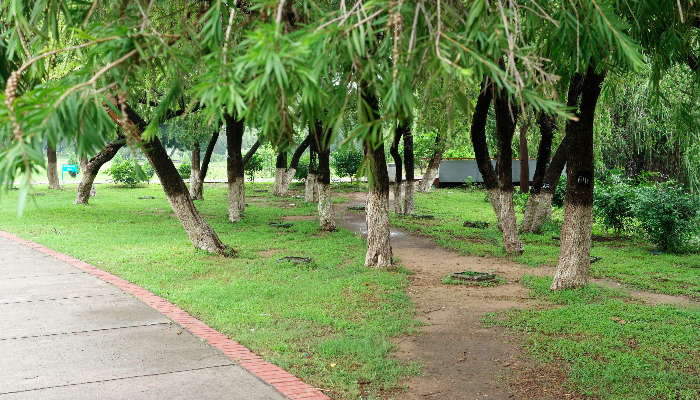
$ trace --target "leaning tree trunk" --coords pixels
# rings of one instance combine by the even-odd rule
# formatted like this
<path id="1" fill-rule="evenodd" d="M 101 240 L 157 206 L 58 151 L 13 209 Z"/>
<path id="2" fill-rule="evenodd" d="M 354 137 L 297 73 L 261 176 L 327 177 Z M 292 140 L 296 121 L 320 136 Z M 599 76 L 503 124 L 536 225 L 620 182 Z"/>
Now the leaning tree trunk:
<path id="1" fill-rule="evenodd" d="M 520 127 L 519 136 L 519 148 L 520 174 L 520 193 L 526 193 L 529 191 L 529 158 L 528 149 L 527 134 L 530 124 L 530 119 L 524 117 Z"/>
<path id="2" fill-rule="evenodd" d="M 195 141 L 193 145 L 191 157 L 190 185 L 190 194 L 193 200 L 203 200 L 201 174 L 200 149 L 200 141 Z"/>
<path id="3" fill-rule="evenodd" d="M 61 189 L 58 176 L 57 165 L 57 157 L 55 148 L 49 143 L 47 146 L 47 166 L 46 170 L 47 174 L 49 189 L 57 190 Z"/>
<path id="4" fill-rule="evenodd" d="M 470 132 L 475 155 L 476 162 L 483 179 L 483 184 L 492 205 L 498 217 L 500 215 L 500 205 L 498 189 L 498 181 L 490 157 L 486 140 L 486 125 L 490 104 L 492 100 L 492 87 L 485 78 L 474 110 Z M 499 229 L 501 223 L 499 219 Z"/>
<path id="5" fill-rule="evenodd" d="M 95 196 L 94 181 L 97 174 L 102 166 L 106 163 L 110 161 L 125 144 L 126 140 L 121 134 L 116 139 L 107 144 L 98 154 L 88 160 L 84 158 L 80 160 L 82 172 L 82 177 L 77 190 L 75 204 L 79 204 L 88 205 L 90 196 Z"/>
<path id="6" fill-rule="evenodd" d="M 316 159 L 316 151 L 314 150 L 314 146 L 311 146 L 310 151 L 310 156 L 308 174 L 305 181 L 305 202 L 318 202 L 318 195 Z"/>
<path id="7" fill-rule="evenodd" d="M 503 88 L 498 93 L 495 99 L 496 130 L 498 149 L 496 172 L 498 183 L 498 200 L 499 204 L 497 209 L 499 225 L 501 227 L 505 251 L 509 254 L 523 254 L 523 243 L 519 240 L 513 197 L 512 160 L 512 142 L 518 116 L 519 107 Z"/>
<path id="8" fill-rule="evenodd" d="M 547 216 L 546 208 L 547 200 L 549 204 L 549 210 L 551 210 L 551 193 L 548 200 L 546 194 L 542 191 L 546 171 L 552 168 L 555 165 L 550 164 L 551 146 L 556 126 L 555 117 L 544 113 L 540 112 L 537 118 L 537 123 L 539 127 L 541 137 L 538 149 L 535 172 L 534 171 L 533 179 L 520 228 L 520 232 L 538 232 Z M 563 167 L 565 160 L 560 164 Z"/>
<path id="9" fill-rule="evenodd" d="M 395 164 L 395 182 L 393 186 L 394 204 L 394 210 L 398 215 L 403 213 L 401 189 L 402 181 L 402 169 L 403 169 L 401 156 L 398 149 L 401 138 L 404 131 L 404 127 L 399 125 L 395 127 L 394 135 L 392 144 L 390 148 L 390 152 Z"/>
<path id="10" fill-rule="evenodd" d="M 217 125 L 217 128 L 214 132 L 205 151 L 204 159 L 202 159 L 201 166 L 198 179 L 191 181 L 190 191 L 193 199 L 199 200 L 203 200 L 203 186 L 207 173 L 213 151 L 219 136 L 219 128 Z"/>
<path id="11" fill-rule="evenodd" d="M 289 187 L 293 179 L 301 157 L 306 149 L 309 146 L 311 138 L 309 134 L 298 146 L 293 154 L 291 161 L 284 175 L 284 179 L 280 186 L 279 191 L 281 196 L 286 196 L 288 192 Z"/>
<path id="12" fill-rule="evenodd" d="M 276 167 L 274 176 L 273 193 L 274 196 L 283 196 L 283 189 L 286 176 L 287 164 L 287 154 L 285 150 L 280 150 L 277 156 L 276 163 Z"/>
<path id="13" fill-rule="evenodd" d="M 383 140 L 379 139 L 379 143 L 374 143 L 369 135 L 363 144 L 364 153 L 369 165 L 369 190 L 366 207 L 367 243 L 367 250 L 365 262 L 365 266 L 384 267 L 393 265 L 393 257 L 390 239 L 389 210 L 389 180 L 386 162 Z M 376 96 L 370 92 L 367 83 L 363 82 L 360 90 L 365 109 L 363 113 L 363 122 L 375 126 L 379 125 L 379 105 Z"/>
<path id="14" fill-rule="evenodd" d="M 410 215 L 414 213 L 414 158 L 413 137 L 411 129 L 411 119 L 407 119 L 404 124 L 405 129 L 403 133 L 404 155 L 404 164 L 406 173 L 404 193 L 404 208 L 403 210 L 405 214 Z"/>
<path id="15" fill-rule="evenodd" d="M 226 125 L 227 147 L 227 167 L 228 189 L 228 217 L 231 222 L 235 222 L 240 221 L 245 207 L 244 165 L 241 151 L 244 128 L 244 121 L 229 114 L 225 114 Z"/>
<path id="16" fill-rule="evenodd" d="M 439 168 L 445 148 L 446 141 L 446 137 L 438 132 L 436 136 L 433 153 L 426 170 L 418 187 L 419 192 L 429 193 L 432 187 L 434 180 L 438 176 Z"/>
<path id="17" fill-rule="evenodd" d="M 566 127 L 566 135 L 571 137 L 567 150 L 567 184 L 564 221 L 562 226 L 560 252 L 555 275 L 551 286 L 551 290 L 585 286 L 589 279 L 591 239 L 593 215 L 594 164 L 593 143 L 593 127 L 595 110 L 605 73 L 596 73 L 593 65 L 589 67 L 584 79 L 577 75 L 570 84 L 581 89 L 570 88 L 568 103 L 572 102 L 571 95 L 580 92 L 580 100 L 576 120 L 568 120 Z"/>
<path id="18" fill-rule="evenodd" d="M 147 142 L 142 140 L 141 136 L 148 124 L 127 104 L 118 104 L 116 100 L 112 99 L 113 107 L 107 107 L 106 109 L 110 117 L 116 124 L 127 132 L 142 145 L 142 149 L 158 177 L 171 207 L 187 234 L 191 242 L 195 248 L 214 253 L 230 255 L 235 252 L 223 244 L 215 232 L 197 210 L 189 194 L 187 187 L 157 136 Z M 114 111 L 122 108 L 127 112 L 123 117 Z"/>

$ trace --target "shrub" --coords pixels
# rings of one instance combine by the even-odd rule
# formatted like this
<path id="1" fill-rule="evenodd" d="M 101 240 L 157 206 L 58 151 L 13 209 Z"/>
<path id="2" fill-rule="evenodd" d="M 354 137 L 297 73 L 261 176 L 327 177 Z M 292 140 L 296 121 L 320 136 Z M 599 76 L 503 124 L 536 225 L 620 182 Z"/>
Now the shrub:
<path id="1" fill-rule="evenodd" d="M 188 179 L 190 178 L 191 170 L 191 164 L 189 160 L 185 160 L 179 165 L 178 170 L 178 171 L 180 175 L 183 179 Z"/>
<path id="2" fill-rule="evenodd" d="M 146 180 L 143 172 L 139 173 L 136 161 L 132 160 L 125 160 L 121 158 L 115 158 L 109 170 L 107 171 L 114 181 L 118 183 L 130 186 L 134 186 L 139 183 Z"/>
<path id="3" fill-rule="evenodd" d="M 639 189 L 636 203 L 634 207 L 635 214 L 648 239 L 662 251 L 679 252 L 684 250 L 692 239 L 700 235 L 700 221 L 698 221 L 698 211 L 700 207 L 700 198 L 696 195 L 689 193 L 673 181 Z"/>
<path id="4" fill-rule="evenodd" d="M 623 231 L 626 221 L 630 220 L 634 215 L 633 210 L 634 203 L 636 202 L 637 192 L 636 188 L 627 183 L 621 175 L 614 175 L 594 186 L 594 205 L 595 215 L 601 219 L 604 226 L 609 229 L 613 228 L 617 234 Z"/>
<path id="5" fill-rule="evenodd" d="M 151 164 L 147 162 L 142 166 L 142 170 L 145 175 L 145 181 L 147 182 L 151 180 L 155 174 L 154 168 L 150 165 Z"/>
<path id="6" fill-rule="evenodd" d="M 264 162 L 264 157 L 256 152 L 247 162 L 244 167 L 244 171 L 249 174 L 249 178 L 251 182 L 254 182 L 255 173 L 263 170 Z"/>
<path id="7" fill-rule="evenodd" d="M 336 174 L 340 177 L 349 177 L 351 178 L 356 175 L 363 161 L 364 157 L 363 153 L 351 146 L 350 147 L 338 149 L 334 154 L 331 161 L 331 164 L 335 170 Z"/>
<path id="8" fill-rule="evenodd" d="M 306 179 L 308 175 L 309 171 L 309 167 L 308 160 L 304 161 L 300 161 L 297 167 L 294 177 L 294 179 L 301 180 Z"/>
<path id="9" fill-rule="evenodd" d="M 561 175 L 552 198 L 552 205 L 560 208 L 564 206 L 565 197 L 567 181 L 565 175 Z"/>

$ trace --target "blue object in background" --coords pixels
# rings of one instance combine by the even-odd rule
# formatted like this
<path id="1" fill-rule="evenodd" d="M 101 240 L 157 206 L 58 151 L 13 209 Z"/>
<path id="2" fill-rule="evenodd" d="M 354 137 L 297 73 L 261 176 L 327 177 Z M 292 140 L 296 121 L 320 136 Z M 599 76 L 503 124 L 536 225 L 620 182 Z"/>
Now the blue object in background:
<path id="1" fill-rule="evenodd" d="M 78 171 L 78 165 L 76 164 L 62 164 L 62 168 L 61 179 L 62 183 L 63 181 L 64 172 L 74 173 L 74 175 L 77 175 Z"/>

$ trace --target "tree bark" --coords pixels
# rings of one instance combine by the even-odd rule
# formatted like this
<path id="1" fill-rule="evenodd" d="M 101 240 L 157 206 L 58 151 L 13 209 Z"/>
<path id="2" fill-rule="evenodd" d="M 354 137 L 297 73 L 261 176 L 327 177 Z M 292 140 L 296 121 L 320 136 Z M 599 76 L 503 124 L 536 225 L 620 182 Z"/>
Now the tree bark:
<path id="1" fill-rule="evenodd" d="M 498 200 L 499 204 L 497 209 L 499 225 L 502 231 L 505 251 L 509 254 L 523 254 L 523 245 L 518 236 L 518 232 L 513 199 L 512 158 L 512 142 L 518 116 L 519 107 L 503 88 L 497 93 L 494 104 L 495 109 L 498 152 L 496 170 L 496 174 L 498 181 Z"/>
<path id="2" fill-rule="evenodd" d="M 367 250 L 365 262 L 365 266 L 380 267 L 385 267 L 393 265 L 393 257 L 390 239 L 389 210 L 389 179 L 386 162 L 384 144 L 381 136 L 376 144 L 370 135 L 365 138 L 363 145 L 364 154 L 369 163 L 369 190 L 366 208 L 367 242 Z M 360 92 L 363 112 L 361 112 L 363 123 L 367 123 L 371 126 L 377 126 L 380 118 L 379 111 L 379 104 L 375 94 L 371 92 L 367 83 L 363 81 L 360 86 Z"/>
<path id="3" fill-rule="evenodd" d="M 330 167 L 329 163 L 330 153 L 330 144 L 331 128 L 325 127 L 321 121 L 315 121 L 312 137 L 309 138 L 312 151 L 317 153 L 318 157 L 318 167 L 316 171 L 315 182 L 316 180 L 315 188 L 318 204 L 319 222 L 321 230 L 328 231 L 332 231 L 336 229 L 333 213 L 332 206 L 330 184 Z"/>
<path id="4" fill-rule="evenodd" d="M 48 185 L 49 189 L 56 190 L 61 189 L 59 181 L 58 173 L 57 168 L 57 157 L 55 148 L 48 142 L 47 149 L 47 167 L 46 169 L 48 181 Z"/>
<path id="5" fill-rule="evenodd" d="M 217 126 L 217 129 L 214 131 L 205 151 L 205 154 L 202 160 L 198 179 L 191 182 L 190 191 L 193 198 L 199 200 L 203 200 L 203 186 L 207 173 L 213 151 L 219 136 L 219 131 L 220 127 Z"/>
<path id="6" fill-rule="evenodd" d="M 288 192 L 289 187 L 293 179 L 297 169 L 300 159 L 304 152 L 309 146 L 311 139 L 310 135 L 307 135 L 305 139 L 298 145 L 294 152 L 291 160 L 289 166 L 285 172 L 284 179 L 282 183 L 280 188 L 280 192 L 282 196 L 286 196 Z"/>
<path id="7" fill-rule="evenodd" d="M 193 145 L 191 156 L 190 188 L 190 194 L 193 200 L 203 200 L 201 176 L 200 147 L 200 141 L 195 141 Z"/>
<path id="8" fill-rule="evenodd" d="M 580 75 L 575 76 L 570 85 L 569 95 L 580 93 L 576 116 L 578 120 L 568 120 L 566 127 L 566 135 L 571 137 L 567 149 L 567 184 L 564 221 L 562 226 L 559 258 L 555 275 L 551 286 L 552 290 L 585 286 L 589 279 L 590 257 L 593 210 L 594 164 L 593 143 L 593 127 L 595 110 L 605 73 L 595 73 L 595 66 L 589 66 L 585 76 L 581 79 Z M 571 96 L 567 102 L 572 103 Z"/>
<path id="9" fill-rule="evenodd" d="M 214 253 L 225 255 L 231 255 L 236 252 L 224 245 L 211 227 L 197 210 L 189 194 L 187 187 L 157 136 L 146 142 L 140 137 L 148 124 L 126 103 L 119 104 L 116 100 L 112 98 L 113 108 L 107 108 L 108 113 L 113 121 L 142 145 L 143 151 L 159 178 L 165 194 L 174 212 L 187 234 L 191 242 L 195 248 Z M 122 108 L 125 112 L 124 116 L 119 115 L 113 110 Z"/>
<path id="10" fill-rule="evenodd" d="M 484 187 L 487 192 L 491 203 L 497 215 L 500 215 L 500 205 L 498 189 L 498 182 L 495 171 L 492 165 L 486 140 L 486 125 L 489 107 L 493 97 L 493 89 L 491 84 L 489 84 L 487 78 L 484 78 L 481 91 L 478 97 L 473 116 L 470 131 L 470 135 L 475 153 L 475 157 L 478 168 L 482 176 Z"/>
<path id="11" fill-rule="evenodd" d="M 535 172 L 534 172 L 532 184 L 529 190 L 529 195 L 520 228 L 520 232 L 538 232 L 544 222 L 539 220 L 539 215 L 547 216 L 543 211 L 546 206 L 546 200 L 541 191 L 544 180 L 544 176 L 550 161 L 552 140 L 556 125 L 554 116 L 547 115 L 540 112 L 537 119 L 541 137 L 538 149 Z M 551 211 L 551 195 L 549 201 Z"/>
<path id="12" fill-rule="evenodd" d="M 244 168 L 243 157 L 241 151 L 244 128 L 244 121 L 235 117 L 230 114 L 225 114 L 224 118 L 226 124 L 227 146 L 227 167 L 228 189 L 228 217 L 231 222 L 235 222 L 240 221 L 245 206 Z"/>
<path id="13" fill-rule="evenodd" d="M 401 156 L 398 150 L 399 144 L 405 128 L 399 124 L 399 125 L 395 127 L 393 141 L 389 151 L 395 163 L 395 181 L 393 186 L 394 204 L 394 210 L 398 215 L 403 213 L 401 189 L 402 179 L 402 169 L 403 169 Z"/>
<path id="14" fill-rule="evenodd" d="M 415 166 L 414 161 L 414 151 L 412 129 L 412 120 L 408 118 L 405 124 L 405 130 L 403 134 L 404 152 L 404 163 L 406 175 L 404 193 L 404 206 L 403 210 L 405 214 L 410 215 L 414 213 L 414 170 Z"/>
<path id="15" fill-rule="evenodd" d="M 434 180 L 438 176 L 439 168 L 445 148 L 446 139 L 445 135 L 441 135 L 439 131 L 436 136 L 433 153 L 427 167 L 422 179 L 418 187 L 418 191 L 425 193 L 429 193 L 432 187 Z"/>
<path id="16" fill-rule="evenodd" d="M 316 152 L 313 145 L 311 145 L 310 151 L 309 172 L 306 179 L 305 184 L 305 202 L 318 202 L 317 178 L 316 157 Z"/>
<path id="17" fill-rule="evenodd" d="M 530 183 L 529 180 L 529 158 L 528 149 L 527 132 L 530 126 L 530 118 L 525 116 L 524 117 L 520 127 L 519 136 L 519 150 L 520 172 L 520 193 L 527 193 L 529 190 Z"/>
<path id="18" fill-rule="evenodd" d="M 286 151 L 280 151 L 277 156 L 276 163 L 276 168 L 274 176 L 273 193 L 274 196 L 283 196 L 283 190 L 284 182 L 286 177 L 287 163 L 287 155 Z"/>
<path id="19" fill-rule="evenodd" d="M 89 159 L 81 158 L 80 162 L 83 175 L 77 189 L 75 204 L 88 205 L 90 197 L 96 195 L 94 187 L 94 180 L 101 167 L 106 163 L 110 161 L 125 144 L 126 140 L 120 133 L 117 138 L 106 145 L 104 149 L 100 151 L 97 155 Z"/>

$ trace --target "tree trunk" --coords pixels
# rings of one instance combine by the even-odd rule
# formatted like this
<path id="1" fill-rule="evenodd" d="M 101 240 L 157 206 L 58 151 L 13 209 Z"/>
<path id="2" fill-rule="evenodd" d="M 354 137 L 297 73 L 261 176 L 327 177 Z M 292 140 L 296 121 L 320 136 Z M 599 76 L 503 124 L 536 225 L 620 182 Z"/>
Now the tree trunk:
<path id="1" fill-rule="evenodd" d="M 527 136 L 527 132 L 530 126 L 530 118 L 524 115 L 524 117 L 520 127 L 519 136 L 519 150 L 520 172 L 520 193 L 526 193 L 529 191 L 529 160 Z"/>
<path id="2" fill-rule="evenodd" d="M 393 265 L 393 257 L 390 239 L 389 210 L 389 181 L 383 141 L 380 136 L 378 143 L 373 143 L 372 136 L 368 136 L 363 143 L 363 148 L 365 156 L 369 163 L 369 190 L 366 208 L 367 242 L 367 250 L 365 262 L 365 266 L 384 267 Z M 379 104 L 375 94 L 371 93 L 366 82 L 362 82 L 360 90 L 362 105 L 362 122 L 375 126 L 379 125 Z"/>
<path id="3" fill-rule="evenodd" d="M 312 151 L 318 154 L 318 167 L 316 171 L 315 180 L 314 196 L 317 197 L 320 229 L 326 231 L 332 231 L 336 229 L 332 207 L 330 184 L 330 167 L 329 163 L 330 153 L 330 143 L 331 129 L 323 126 L 322 121 L 316 121 L 313 128 L 312 136 L 308 139 Z"/>
<path id="4" fill-rule="evenodd" d="M 502 231 L 505 251 L 509 254 L 523 254 L 523 243 L 519 239 L 513 199 L 512 164 L 512 142 L 518 116 L 519 107 L 504 89 L 498 92 L 495 101 L 496 131 L 498 147 L 496 174 L 498 181 L 498 200 L 499 204 L 497 209 L 499 225 Z"/>
<path id="5" fill-rule="evenodd" d="M 395 127 L 393 141 L 389 151 L 395 163 L 395 181 L 393 186 L 394 204 L 394 210 L 398 215 L 403 213 L 401 189 L 402 179 L 402 169 L 403 169 L 401 156 L 398 150 L 399 144 L 405 128 L 400 125 Z"/>
<path id="6" fill-rule="evenodd" d="M 218 127 L 213 133 L 212 137 L 209 142 L 203 159 L 202 158 L 201 167 L 199 173 L 199 178 L 193 181 L 191 180 L 190 192 L 191 192 L 193 199 L 203 200 L 203 186 L 207 173 L 213 151 L 219 136 L 219 131 L 220 127 Z"/>
<path id="7" fill-rule="evenodd" d="M 187 234 L 191 242 L 195 248 L 214 253 L 225 255 L 230 255 L 236 252 L 223 244 L 211 227 L 197 210 L 189 194 L 187 187 L 157 136 L 148 142 L 142 141 L 141 136 L 147 125 L 145 121 L 127 104 L 118 104 L 116 100 L 112 100 L 114 108 L 107 108 L 107 112 L 115 123 L 127 132 L 142 145 L 143 151 L 159 178 L 165 194 L 174 212 Z M 127 112 L 123 117 L 119 115 L 113 110 L 122 108 Z"/>
<path id="8" fill-rule="evenodd" d="M 227 167 L 228 189 L 228 217 L 231 222 L 235 222 L 240 221 L 243 212 L 245 208 L 244 166 L 241 150 L 244 127 L 244 121 L 237 118 L 230 114 L 226 114 L 224 118 L 226 123 L 227 149 Z"/>
<path id="9" fill-rule="evenodd" d="M 311 139 L 309 134 L 298 146 L 293 154 L 290 164 L 286 171 L 284 176 L 284 180 L 281 185 L 280 192 L 282 196 L 286 196 L 288 192 L 289 187 L 293 179 L 301 157 L 306 149 L 309 145 Z"/>
<path id="10" fill-rule="evenodd" d="M 200 149 L 200 145 L 199 141 L 194 141 L 191 157 L 190 187 L 190 194 L 193 200 L 203 200 L 202 185 L 201 176 Z"/>
<path id="11" fill-rule="evenodd" d="M 116 139 L 107 144 L 103 150 L 93 157 L 89 159 L 81 158 L 80 162 L 83 175 L 77 189 L 75 204 L 88 205 L 89 198 L 96 195 L 94 187 L 94 180 L 101 167 L 106 163 L 110 161 L 125 144 L 126 140 L 123 136 L 119 135 Z"/>
<path id="12" fill-rule="evenodd" d="M 286 176 L 287 164 L 287 156 L 286 151 L 280 151 L 277 156 L 276 163 L 276 168 L 274 176 L 273 193 L 274 196 L 283 196 L 283 188 Z"/>
<path id="13" fill-rule="evenodd" d="M 318 200 L 317 180 L 316 167 L 316 152 L 313 148 L 313 144 L 310 149 L 310 153 L 309 172 L 306 179 L 305 184 L 305 202 L 317 202 Z"/>
<path id="14" fill-rule="evenodd" d="M 552 193 L 546 193 L 542 191 L 545 173 L 548 169 L 556 166 L 550 164 L 551 146 L 556 124 L 554 116 L 547 115 L 541 112 L 538 116 L 537 121 L 540 131 L 541 137 L 539 145 L 535 170 L 532 183 L 523 218 L 520 228 L 520 232 L 539 232 L 546 219 L 547 215 L 551 215 L 551 201 Z M 565 160 L 562 160 L 561 165 L 562 169 Z"/>
<path id="15" fill-rule="evenodd" d="M 47 174 L 49 189 L 57 190 L 61 189 L 59 181 L 58 173 L 57 168 L 57 157 L 55 148 L 49 143 L 47 146 L 47 166 L 46 170 Z"/>
<path id="16" fill-rule="evenodd" d="M 412 129 L 411 131 L 412 120 L 408 119 L 405 124 L 406 129 L 403 134 L 404 152 L 404 163 L 406 175 L 404 186 L 404 208 L 403 210 L 405 214 L 410 215 L 414 213 L 414 151 Z"/>
<path id="17" fill-rule="evenodd" d="M 438 132 L 436 136 L 433 153 L 422 179 L 418 187 L 419 192 L 429 193 L 432 187 L 434 180 L 438 176 L 439 168 L 445 148 L 446 138 Z"/>
<path id="18" fill-rule="evenodd" d="M 318 201 L 318 205 L 319 221 L 321 230 L 328 231 L 332 231 L 336 229 L 333 213 L 331 197 L 330 182 L 329 149 L 324 149 L 318 153 L 319 165 L 317 179 Z"/>
<path id="19" fill-rule="evenodd" d="M 576 121 L 568 120 L 566 127 L 566 135 L 571 137 L 567 148 L 567 184 L 564 221 L 562 226 L 559 258 L 555 275 L 551 286 L 552 290 L 584 286 L 588 283 L 589 277 L 591 240 L 593 212 L 594 163 L 593 144 L 593 129 L 595 109 L 605 75 L 596 73 L 593 65 L 589 67 L 585 78 L 581 79 L 580 75 L 573 77 L 571 85 L 577 87 L 580 80 L 580 89 L 570 87 L 568 103 L 572 103 L 571 94 L 581 93 Z"/>
<path id="20" fill-rule="evenodd" d="M 478 168 L 482 176 L 484 187 L 487 192 L 491 203 L 498 217 L 500 215 L 500 209 L 501 201 L 499 200 L 498 183 L 495 171 L 491 162 L 486 139 L 486 124 L 488 112 L 493 95 L 493 89 L 485 77 L 482 83 L 482 88 L 475 107 L 470 130 L 471 139 L 475 153 L 475 157 Z M 499 229 L 502 229 L 499 219 Z"/>

